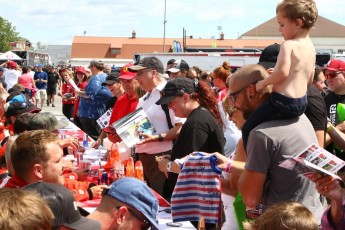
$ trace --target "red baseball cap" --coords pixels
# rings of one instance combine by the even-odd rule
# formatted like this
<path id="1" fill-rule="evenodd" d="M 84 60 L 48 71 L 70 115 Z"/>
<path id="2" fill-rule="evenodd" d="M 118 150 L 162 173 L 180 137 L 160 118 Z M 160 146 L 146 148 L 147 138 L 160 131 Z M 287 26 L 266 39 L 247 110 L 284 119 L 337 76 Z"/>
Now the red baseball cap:
<path id="1" fill-rule="evenodd" d="M 13 69 L 17 67 L 17 63 L 13 61 L 10 61 L 9 64 L 9 68 Z"/>
<path id="2" fill-rule="evenodd" d="M 121 68 L 120 73 L 120 77 L 118 78 L 126 80 L 133 80 L 131 79 L 135 78 L 136 74 L 135 72 L 131 72 L 129 71 L 129 67 L 134 66 L 132 65 L 134 64 L 130 63 L 128 64 L 127 64 Z"/>
<path id="3" fill-rule="evenodd" d="M 84 67 L 77 67 L 76 69 L 76 73 L 81 72 L 79 73 L 86 74 L 86 71 Z"/>
<path id="4" fill-rule="evenodd" d="M 336 59 L 332 59 L 334 60 L 331 60 L 326 64 L 325 69 L 332 71 L 345 71 L 345 62 L 341 60 Z"/>

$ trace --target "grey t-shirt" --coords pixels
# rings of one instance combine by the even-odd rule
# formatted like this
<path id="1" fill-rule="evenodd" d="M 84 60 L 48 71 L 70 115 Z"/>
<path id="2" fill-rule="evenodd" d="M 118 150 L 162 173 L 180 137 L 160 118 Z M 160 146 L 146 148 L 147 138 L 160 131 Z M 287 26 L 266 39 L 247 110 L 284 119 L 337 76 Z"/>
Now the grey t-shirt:
<path id="1" fill-rule="evenodd" d="M 295 156 L 313 143 L 318 143 L 312 125 L 304 114 L 298 118 L 287 120 L 275 120 L 263 123 L 252 130 L 249 136 L 247 148 L 247 158 L 246 169 L 266 174 L 266 179 L 263 191 L 263 204 L 265 209 L 272 204 L 283 201 L 295 201 L 303 204 L 314 214 L 317 220 L 321 220 L 323 209 L 319 198 L 320 196 L 316 189 L 314 183 L 304 176 L 288 169 L 283 168 L 279 166 L 281 162 L 290 157 Z"/>

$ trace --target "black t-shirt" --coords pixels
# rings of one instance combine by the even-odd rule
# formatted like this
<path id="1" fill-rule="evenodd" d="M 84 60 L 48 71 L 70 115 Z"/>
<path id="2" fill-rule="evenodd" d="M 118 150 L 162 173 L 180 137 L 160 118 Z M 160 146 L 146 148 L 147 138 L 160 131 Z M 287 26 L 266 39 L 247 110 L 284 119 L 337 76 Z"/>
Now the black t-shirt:
<path id="1" fill-rule="evenodd" d="M 307 95 L 308 105 L 306 109 L 305 114 L 308 118 L 312 124 L 315 131 L 323 130 L 325 131 L 327 123 L 327 118 L 326 105 L 324 99 L 321 95 L 318 89 L 313 85 L 312 84 L 309 88 L 308 86 Z"/>
<path id="2" fill-rule="evenodd" d="M 345 95 L 338 95 L 333 92 L 329 92 L 329 93 L 324 99 L 326 104 L 327 112 L 327 116 L 329 117 L 332 124 L 335 125 L 336 125 L 343 121 L 341 121 L 338 119 L 337 108 L 338 103 L 342 103 L 345 104 Z"/>
<path id="3" fill-rule="evenodd" d="M 329 94 L 324 98 L 325 100 L 327 111 L 327 115 L 334 126 L 335 126 L 343 121 L 338 119 L 340 118 L 339 117 L 337 111 L 337 107 L 339 103 L 341 103 L 345 104 L 345 95 L 338 95 L 333 92 L 329 92 Z M 340 158 L 344 160 L 345 160 L 345 158 L 344 151 L 335 146 L 332 142 L 331 144 L 327 146 L 327 150 L 334 153 L 336 155 Z"/>
<path id="4" fill-rule="evenodd" d="M 106 104 L 106 110 L 107 110 L 114 107 L 115 104 L 117 100 L 117 97 L 112 97 L 110 98 L 109 98 Z"/>
<path id="5" fill-rule="evenodd" d="M 48 87 L 55 86 L 58 82 L 59 78 L 59 74 L 56 72 L 49 72 L 48 75 L 48 81 L 47 85 Z"/>
<path id="6" fill-rule="evenodd" d="M 224 134 L 221 127 L 211 113 L 206 109 L 200 106 L 191 113 L 183 125 L 179 135 L 174 144 L 172 149 L 171 160 L 180 159 L 195 151 L 207 152 L 208 153 L 218 152 L 224 155 L 224 145 L 225 141 Z M 173 187 L 176 183 L 178 174 L 169 173 L 169 181 Z"/>

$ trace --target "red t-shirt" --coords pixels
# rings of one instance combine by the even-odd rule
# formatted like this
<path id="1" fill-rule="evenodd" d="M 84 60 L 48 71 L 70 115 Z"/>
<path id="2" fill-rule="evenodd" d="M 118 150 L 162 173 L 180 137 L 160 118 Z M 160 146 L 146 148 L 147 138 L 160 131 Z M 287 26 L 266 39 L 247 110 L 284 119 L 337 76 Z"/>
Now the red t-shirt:
<path id="1" fill-rule="evenodd" d="M 70 83 L 66 84 L 68 83 L 63 83 L 62 86 L 62 104 L 74 104 L 74 99 L 70 99 L 66 100 L 65 99 L 63 96 L 68 93 L 69 95 L 70 93 L 70 97 L 74 97 L 75 96 L 73 87 L 72 86 Z"/>
<path id="2" fill-rule="evenodd" d="M 217 94 L 216 97 L 218 101 L 222 101 L 223 98 L 225 98 L 227 92 L 227 88 L 225 87 L 221 89 L 220 90 Z"/>
<path id="3" fill-rule="evenodd" d="M 125 94 L 120 97 L 117 100 L 114 106 L 113 111 L 110 118 L 109 123 L 110 124 L 111 124 L 116 121 L 130 113 L 134 111 L 135 110 L 138 103 L 138 101 L 136 97 L 129 98 L 128 94 Z"/>
<path id="4" fill-rule="evenodd" d="M 89 182 L 82 182 L 74 180 L 67 176 L 65 178 L 64 186 L 70 190 L 73 194 L 75 198 L 75 200 L 80 202 L 83 201 L 89 200 L 89 194 L 87 190 L 90 184 Z M 15 174 L 7 181 L 7 182 L 4 186 L 4 188 L 21 188 L 29 184 L 23 180 Z"/>
<path id="5" fill-rule="evenodd" d="M 29 184 L 23 180 L 15 174 L 7 181 L 7 182 L 4 186 L 4 188 L 21 188 Z"/>

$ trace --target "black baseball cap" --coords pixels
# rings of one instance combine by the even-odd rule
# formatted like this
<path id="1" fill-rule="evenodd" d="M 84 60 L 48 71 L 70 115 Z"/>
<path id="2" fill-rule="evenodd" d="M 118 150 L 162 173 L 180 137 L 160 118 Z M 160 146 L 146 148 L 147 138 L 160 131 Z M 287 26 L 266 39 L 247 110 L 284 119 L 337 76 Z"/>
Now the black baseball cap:
<path id="1" fill-rule="evenodd" d="M 52 224 L 53 227 L 64 226 L 69 227 L 73 229 L 94 230 L 102 229 L 99 222 L 82 216 L 79 211 L 77 204 L 74 197 L 73 193 L 62 185 L 52 183 L 42 182 L 38 182 L 27 185 L 22 189 L 36 192 L 43 197 L 43 199 L 47 202 L 53 213 L 55 217 Z"/>
<path id="2" fill-rule="evenodd" d="M 182 70 L 188 71 L 189 70 L 189 66 L 187 62 L 183 60 L 178 60 L 174 62 L 174 67 L 171 68 L 167 70 L 167 72 L 176 73 L 181 71 Z"/>
<path id="3" fill-rule="evenodd" d="M 164 73 L 164 68 L 162 63 L 158 58 L 154 57 L 145 57 L 136 64 L 135 65 L 128 68 L 131 72 L 136 72 L 140 70 L 147 69 L 149 69 L 158 70 L 156 71 L 162 74 Z"/>
<path id="4" fill-rule="evenodd" d="M 164 88 L 161 92 L 161 98 L 155 103 L 158 105 L 163 104 L 167 104 L 176 96 L 180 96 L 184 93 L 190 94 L 196 92 L 198 89 L 198 84 L 199 84 L 197 79 L 183 78 L 176 78 L 167 82 L 166 86 Z"/>
<path id="5" fill-rule="evenodd" d="M 260 56 L 258 64 L 261 65 L 266 69 L 274 68 L 275 64 L 276 64 L 278 55 L 279 55 L 280 49 L 280 44 L 275 43 L 266 47 L 262 52 Z"/>
<path id="6" fill-rule="evenodd" d="M 115 72 L 111 73 L 107 76 L 105 81 L 102 84 L 102 86 L 109 85 L 120 82 L 119 74 L 120 73 Z"/>
<path id="7" fill-rule="evenodd" d="M 31 103 L 32 102 L 27 101 L 24 95 L 19 93 L 19 94 L 12 96 L 14 97 L 9 96 L 8 98 L 10 98 L 6 104 L 4 105 L 5 115 L 8 118 L 12 116 L 16 116 L 20 114 L 28 112 L 33 113 L 38 113 L 42 110 L 41 109 Z M 10 93 L 12 94 L 18 91 L 14 91 Z"/>
<path id="8" fill-rule="evenodd" d="M 8 107 L 5 113 L 5 116 L 8 118 L 12 116 L 16 116 L 20 114 L 28 112 L 33 113 L 38 113 L 42 110 L 41 109 L 34 105 L 25 103 L 17 102 L 13 103 L 11 103 Z"/>
<path id="9" fill-rule="evenodd" d="M 170 64 L 174 64 L 176 60 L 175 59 L 171 59 L 167 62 L 168 66 Z"/>

